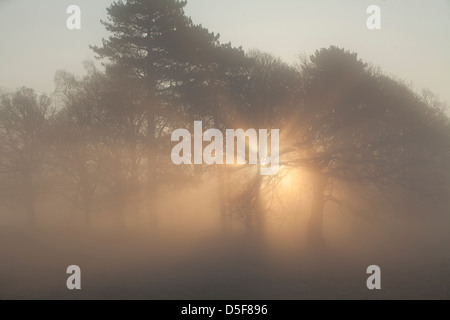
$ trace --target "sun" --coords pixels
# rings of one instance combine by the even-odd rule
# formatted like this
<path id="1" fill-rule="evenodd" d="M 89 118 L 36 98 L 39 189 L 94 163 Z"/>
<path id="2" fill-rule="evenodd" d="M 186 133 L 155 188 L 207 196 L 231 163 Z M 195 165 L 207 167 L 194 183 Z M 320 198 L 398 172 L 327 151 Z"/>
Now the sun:
<path id="1" fill-rule="evenodd" d="M 295 196 L 298 192 L 304 188 L 305 180 L 305 172 L 297 168 L 292 168 L 284 166 L 281 166 L 277 175 L 270 177 L 270 189 L 278 194 L 282 198 L 291 196 Z"/>
<path id="2" fill-rule="evenodd" d="M 293 191 L 291 190 L 295 187 L 296 181 L 297 183 L 296 178 L 298 178 L 298 175 L 296 171 L 285 167 L 282 167 L 280 171 L 280 176 L 281 174 L 280 181 L 280 188 L 282 191 Z"/>

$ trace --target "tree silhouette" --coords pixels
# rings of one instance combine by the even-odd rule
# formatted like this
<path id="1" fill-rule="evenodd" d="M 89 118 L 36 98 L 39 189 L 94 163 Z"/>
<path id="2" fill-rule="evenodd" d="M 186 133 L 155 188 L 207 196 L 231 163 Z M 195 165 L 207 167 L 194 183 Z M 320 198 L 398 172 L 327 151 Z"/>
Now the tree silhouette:
<path id="1" fill-rule="evenodd" d="M 333 199 L 327 190 L 330 180 L 345 181 L 354 186 L 371 185 L 380 190 L 404 188 L 412 188 L 438 196 L 443 194 L 437 191 L 443 186 L 438 183 L 425 183 L 424 176 L 434 177 L 433 171 L 442 172 L 448 162 L 448 135 L 449 126 L 447 117 L 441 112 L 431 109 L 427 104 L 404 85 L 372 70 L 352 53 L 336 47 L 332 47 L 315 52 L 309 61 L 304 62 L 301 68 L 303 83 L 301 101 L 298 106 L 296 122 L 291 132 L 294 157 L 285 162 L 305 167 L 312 173 L 313 196 L 308 234 L 308 242 L 313 247 L 319 248 L 324 246 L 322 227 L 325 200 Z"/>
<path id="2" fill-rule="evenodd" d="M 46 146 L 46 134 L 48 127 L 48 118 L 51 114 L 50 99 L 46 94 L 38 95 L 30 88 L 21 88 L 13 93 L 6 93 L 1 97 L 0 112 L 0 136 L 2 156 L 1 170 L 2 174 L 2 183 L 14 199 L 17 199 L 16 203 L 20 203 L 24 208 L 27 218 L 32 226 L 36 225 L 36 210 L 35 205 L 39 190 L 37 186 L 42 182 L 41 169 L 42 169 Z"/>
<path id="3" fill-rule="evenodd" d="M 227 114 L 229 120 L 227 124 L 231 127 L 248 129 L 252 128 L 259 129 L 266 128 L 283 130 L 288 113 L 293 110 L 297 88 L 300 84 L 298 72 L 280 59 L 264 52 L 253 50 L 246 55 L 245 59 L 242 59 L 241 67 L 234 72 L 230 72 L 227 83 L 229 89 L 227 104 L 232 107 L 221 111 Z M 248 168 L 248 181 L 243 182 L 243 194 L 235 196 L 235 211 L 243 220 L 247 228 L 256 231 L 260 237 L 264 236 L 266 208 L 263 198 L 265 194 L 272 192 L 265 187 L 273 177 L 261 177 L 261 159 L 257 159 L 260 165 Z M 241 204 L 243 210 L 240 210 L 237 204 Z"/>
<path id="4" fill-rule="evenodd" d="M 23 88 L 14 93 L 3 94 L 0 111 L 2 198 L 21 199 L 31 223 L 35 220 L 35 203 L 39 189 L 36 184 L 46 181 L 40 174 L 52 175 L 58 183 L 58 188 L 82 215 L 88 226 L 97 211 L 109 211 L 124 225 L 128 211 L 139 215 L 144 207 L 153 226 L 157 225 L 157 200 L 164 190 L 200 186 L 205 176 L 217 178 L 222 230 L 229 230 L 233 219 L 242 222 L 248 231 L 264 234 L 270 194 L 276 192 L 287 172 L 271 177 L 261 177 L 261 164 L 240 166 L 175 166 L 170 162 L 171 132 L 179 127 L 192 131 L 194 120 L 202 120 L 204 129 L 281 129 L 281 169 L 302 168 L 310 174 L 312 187 L 311 212 L 307 239 L 311 247 L 324 248 L 323 224 L 325 205 L 329 200 L 344 206 L 345 192 L 333 189 L 336 181 L 355 192 L 370 205 L 378 195 L 402 205 L 408 203 L 417 211 L 432 204 L 436 211 L 448 210 L 447 194 L 450 190 L 450 125 L 441 103 L 429 91 L 420 96 L 401 82 L 385 75 L 358 59 L 357 54 L 335 47 L 319 50 L 297 68 L 269 54 L 255 50 L 247 52 L 219 41 L 219 36 L 194 23 L 183 13 L 187 1 L 167 0 L 130 0 L 114 2 L 107 10 L 109 20 L 103 23 L 110 35 L 101 47 L 91 47 L 106 68 L 104 73 L 87 63 L 87 75 L 79 80 L 67 72 L 57 72 L 55 98 L 62 104 L 56 115 L 51 117 L 50 99 Z M 45 162 L 46 170 L 40 170 Z"/>
<path id="5" fill-rule="evenodd" d="M 186 1 L 164 0 L 134 0 L 123 2 L 114 2 L 108 10 L 109 22 L 104 22 L 105 28 L 113 34 L 108 40 L 104 40 L 102 47 L 92 47 L 100 58 L 107 60 L 106 73 L 115 84 L 122 99 L 122 109 L 135 111 L 138 118 L 140 113 L 145 115 L 146 135 L 144 143 L 147 151 L 147 197 L 155 197 L 160 181 L 158 177 L 163 157 L 159 151 L 163 142 L 157 140 L 168 124 L 168 118 L 173 118 L 185 105 L 180 100 L 183 88 L 192 87 L 192 83 L 201 79 L 209 79 L 209 69 L 215 56 L 215 50 L 221 47 L 218 42 L 218 37 L 200 26 L 194 25 L 191 20 L 184 15 L 183 8 L 186 4 Z M 155 217 L 154 209 L 150 208 L 150 216 Z"/>
<path id="6" fill-rule="evenodd" d="M 104 96 L 107 92 L 105 76 L 96 70 L 92 64 L 86 64 L 88 74 L 81 80 L 76 79 L 73 75 L 60 70 L 55 76 L 56 87 L 55 95 L 63 105 L 52 121 L 53 144 L 54 148 L 53 152 L 55 160 L 52 166 L 61 168 L 63 173 L 60 181 L 60 185 L 68 185 L 67 189 L 63 191 L 75 206 L 75 210 L 81 210 L 86 225 L 90 227 L 94 211 L 94 202 L 97 188 L 104 177 L 105 159 L 105 141 L 107 124 L 108 120 L 105 116 L 105 101 Z"/>

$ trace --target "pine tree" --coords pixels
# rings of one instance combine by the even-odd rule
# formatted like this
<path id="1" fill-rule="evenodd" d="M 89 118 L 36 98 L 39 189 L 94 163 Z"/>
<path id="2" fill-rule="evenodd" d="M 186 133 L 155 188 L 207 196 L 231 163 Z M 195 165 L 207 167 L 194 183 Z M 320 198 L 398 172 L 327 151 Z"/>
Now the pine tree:
<path id="1" fill-rule="evenodd" d="M 156 193 L 158 188 L 158 176 L 161 166 L 157 163 L 161 157 L 158 144 L 159 134 L 163 131 L 161 126 L 167 126 L 167 119 L 183 110 L 186 114 L 188 109 L 200 108 L 203 113 L 206 99 L 200 97 L 207 95 L 213 81 L 227 64 L 233 63 L 233 55 L 243 56 L 242 49 L 233 49 L 230 44 L 222 45 L 218 42 L 219 36 L 211 33 L 200 25 L 194 25 L 191 19 L 185 16 L 184 9 L 187 1 L 169 0 L 129 0 L 115 2 L 107 9 L 109 21 L 101 21 L 111 34 L 108 40 L 104 39 L 102 47 L 91 47 L 104 62 L 107 75 L 114 85 L 112 103 L 125 114 L 134 113 L 143 114 L 145 118 L 143 131 L 145 138 L 143 146 L 147 151 L 147 197 Z"/>

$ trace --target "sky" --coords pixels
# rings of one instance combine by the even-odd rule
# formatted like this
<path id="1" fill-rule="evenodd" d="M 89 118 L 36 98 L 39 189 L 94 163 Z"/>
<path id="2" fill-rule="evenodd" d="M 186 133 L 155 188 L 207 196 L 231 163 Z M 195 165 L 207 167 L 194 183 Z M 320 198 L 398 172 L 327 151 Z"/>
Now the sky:
<path id="1" fill-rule="evenodd" d="M 380 67 L 385 73 L 406 80 L 417 92 L 426 87 L 450 103 L 450 0 L 314 0 L 189 0 L 184 12 L 197 24 L 201 24 L 212 31 L 221 35 L 221 42 L 230 42 L 235 46 L 242 46 L 245 50 L 258 49 L 272 53 L 291 63 L 297 62 L 299 55 L 311 55 L 318 49 L 335 45 L 356 52 L 364 61 Z M 21 86 L 31 87 L 40 92 L 52 92 L 54 88 L 54 73 L 62 68 L 79 76 L 83 75 L 83 61 L 96 59 L 89 45 L 101 45 L 101 38 L 107 38 L 108 34 L 99 19 L 106 19 L 106 9 L 113 0 L 0 0 L 0 89 L 13 90 Z M 77 4 L 81 9 L 81 30 L 68 30 L 66 26 L 67 6 Z M 369 16 L 366 11 L 369 5 L 379 5 L 381 9 L 381 30 L 369 30 L 366 26 L 366 21 Z"/>

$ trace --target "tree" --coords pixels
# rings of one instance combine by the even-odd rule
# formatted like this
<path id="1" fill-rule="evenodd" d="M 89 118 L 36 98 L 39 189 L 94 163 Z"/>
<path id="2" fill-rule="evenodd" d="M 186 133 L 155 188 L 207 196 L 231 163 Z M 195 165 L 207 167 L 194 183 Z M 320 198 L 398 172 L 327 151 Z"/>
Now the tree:
<path id="1" fill-rule="evenodd" d="M 135 110 L 137 117 L 141 114 L 145 115 L 145 141 L 141 142 L 146 146 L 147 154 L 147 197 L 155 197 L 160 182 L 158 177 L 162 174 L 157 169 L 161 163 L 162 156 L 159 151 L 162 142 L 157 140 L 163 133 L 167 123 L 167 119 L 181 109 L 183 105 L 180 101 L 181 89 L 207 69 L 203 65 L 210 65 L 208 58 L 216 47 L 220 47 L 218 43 L 218 37 L 200 26 L 194 25 L 191 20 L 184 15 L 183 8 L 187 2 L 174 0 L 129 0 L 124 2 L 120 1 L 114 2 L 108 10 L 109 21 L 103 23 L 108 31 L 112 33 L 111 37 L 103 42 L 103 47 L 92 47 L 100 58 L 107 60 L 106 67 L 106 73 L 115 84 L 117 91 L 122 103 L 120 107 L 125 110 Z M 150 216 L 155 218 L 154 208 L 150 208 Z"/>
<path id="2" fill-rule="evenodd" d="M 36 226 L 36 211 L 35 204 L 38 193 L 38 185 L 39 181 L 38 177 L 41 172 L 47 142 L 46 135 L 48 127 L 48 118 L 51 114 L 51 100 L 46 94 L 38 95 L 32 89 L 22 88 L 13 93 L 6 93 L 1 97 L 0 112 L 0 137 L 2 152 L 2 161 L 1 165 L 2 177 L 2 184 L 6 185 L 18 203 L 23 204 L 28 221 L 32 226 Z"/>
<path id="3" fill-rule="evenodd" d="M 443 186 L 431 181 L 424 183 L 423 178 L 435 176 L 436 172 L 443 172 L 448 163 L 449 124 L 448 119 L 443 113 L 433 109 L 404 85 L 381 74 L 375 72 L 364 63 L 355 54 L 336 47 L 330 47 L 316 52 L 310 59 L 302 64 L 301 69 L 303 82 L 302 99 L 299 104 L 294 129 L 291 133 L 292 138 L 293 151 L 286 163 L 305 167 L 311 172 L 313 189 L 313 195 L 307 242 L 313 247 L 320 248 L 324 246 L 322 226 L 323 220 L 324 203 L 328 200 L 336 200 L 327 189 L 331 180 L 345 181 L 350 185 L 361 187 L 371 185 L 380 190 L 415 189 L 421 193 L 420 198 L 424 200 L 424 193 L 436 195 L 437 190 Z"/>
<path id="4" fill-rule="evenodd" d="M 57 72 L 55 76 L 56 87 L 55 95 L 63 105 L 52 121 L 52 140 L 54 160 L 53 167 L 62 169 L 63 174 L 60 178 L 60 185 L 68 184 L 67 189 L 63 191 L 74 205 L 76 210 L 82 210 L 85 224 L 90 227 L 92 221 L 94 201 L 96 190 L 101 180 L 101 176 L 104 171 L 105 164 L 101 161 L 104 156 L 104 141 L 106 124 L 105 111 L 106 78 L 93 65 L 87 63 L 86 66 L 88 74 L 81 80 L 76 79 L 73 75 L 64 71 Z"/>
<path id="5" fill-rule="evenodd" d="M 237 127 L 260 129 L 264 128 L 281 129 L 285 127 L 288 114 L 293 108 L 300 78 L 298 72 L 291 66 L 274 56 L 254 49 L 248 53 L 241 63 L 241 67 L 234 72 L 230 72 L 227 79 L 228 90 L 228 105 L 233 107 L 222 111 L 227 113 L 230 120 L 227 124 L 233 127 Z M 244 219 L 246 227 L 256 231 L 260 238 L 265 234 L 266 206 L 263 195 L 275 191 L 272 187 L 266 189 L 267 185 L 273 186 L 270 180 L 276 179 L 276 177 L 261 177 L 261 159 L 258 159 L 258 165 L 247 170 L 249 183 L 245 183 L 244 192 L 246 200 L 245 207 L 238 211 L 240 215 L 244 215 Z"/>

